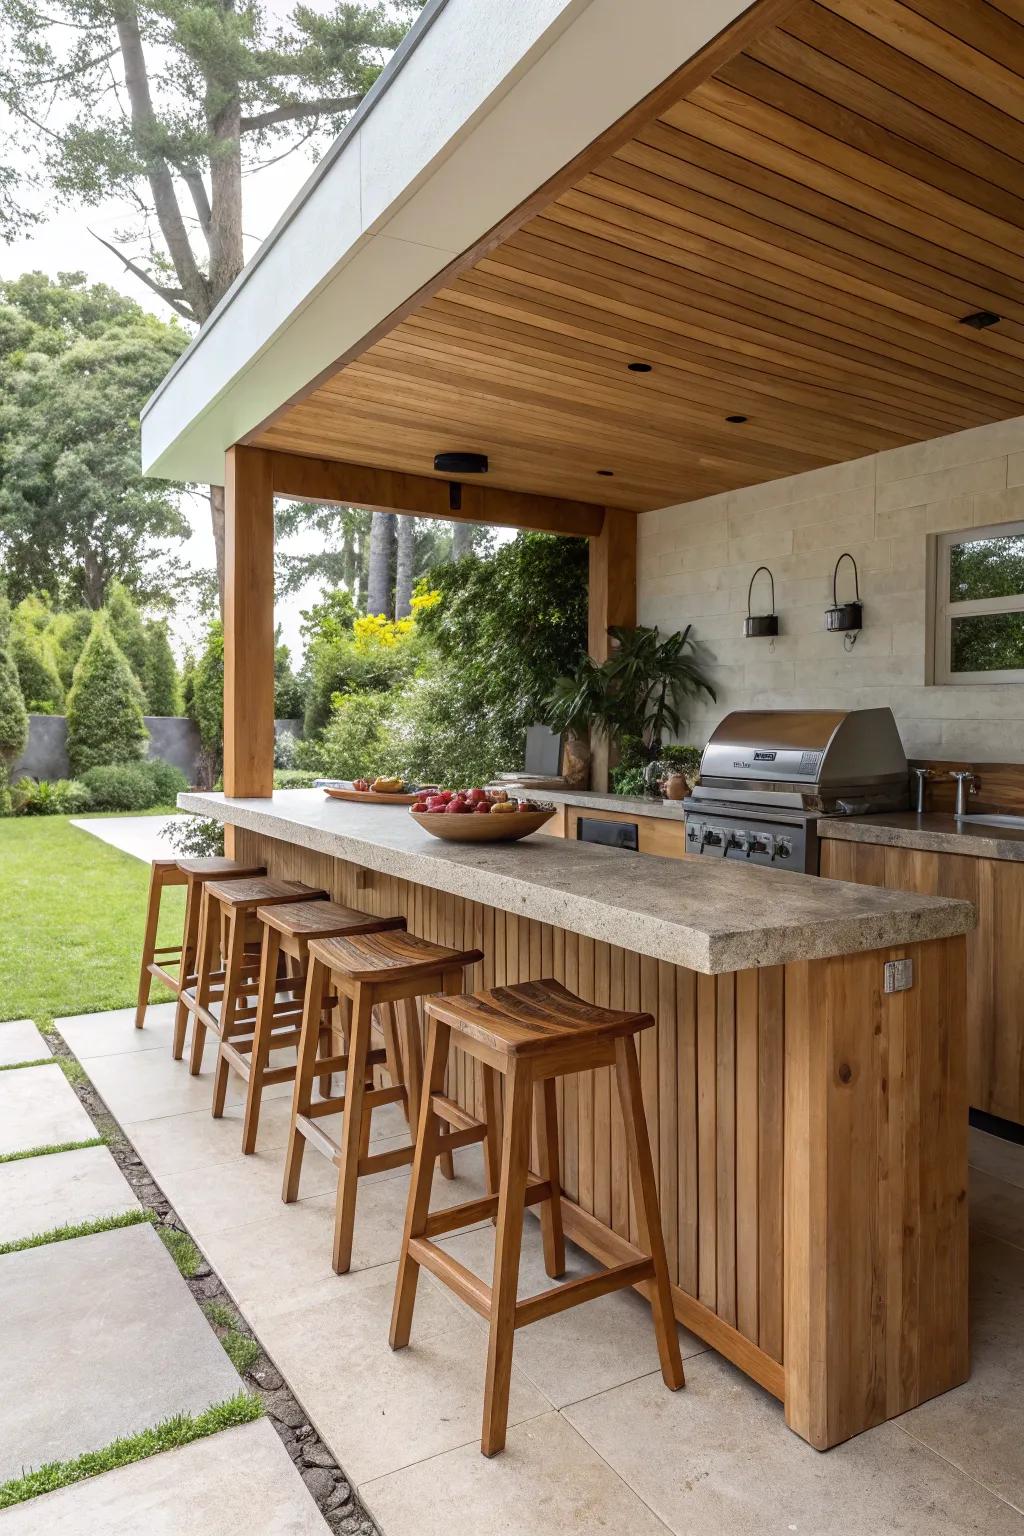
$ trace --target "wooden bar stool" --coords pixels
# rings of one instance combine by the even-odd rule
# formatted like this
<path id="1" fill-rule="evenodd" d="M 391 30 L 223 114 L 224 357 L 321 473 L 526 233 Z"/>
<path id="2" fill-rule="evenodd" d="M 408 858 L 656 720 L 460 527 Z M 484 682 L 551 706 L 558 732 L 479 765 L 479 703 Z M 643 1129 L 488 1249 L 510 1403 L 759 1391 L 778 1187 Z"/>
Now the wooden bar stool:
<path id="1" fill-rule="evenodd" d="M 480 950 L 452 950 L 399 930 L 358 937 L 341 937 L 310 941 L 303 1020 L 282 1196 L 287 1204 L 297 1199 L 304 1150 L 307 1140 L 335 1163 L 339 1171 L 332 1264 L 338 1274 L 350 1268 L 358 1178 L 413 1162 L 414 1144 L 371 1156 L 368 1149 L 373 1109 L 399 1101 L 414 1125 L 421 1094 L 422 1071 L 416 998 L 439 992 L 452 994 L 461 990 L 463 970 L 483 958 Z M 346 1005 L 348 1050 L 344 1056 L 317 1059 L 321 1000 L 332 984 Z M 448 1157 L 458 1148 L 485 1140 L 488 1128 L 447 1099 L 438 1108 L 450 1127 L 438 1140 L 438 1155 Z M 372 1010 L 402 1004 L 405 1042 L 404 1062 L 396 1044 L 381 1050 L 371 1049 Z M 345 1071 L 345 1095 L 312 1101 L 314 1079 L 335 1071 Z M 336 1143 L 316 1121 L 343 1110 L 342 1142 Z M 392 1086 L 374 1089 L 370 1075 L 376 1065 L 386 1065 Z"/>
<path id="2" fill-rule="evenodd" d="M 206 882 L 202 890 L 195 984 L 183 990 L 181 997 L 194 1020 L 189 1069 L 196 1076 L 201 1069 L 207 1030 L 222 1038 L 238 1033 L 251 1033 L 255 1018 L 254 1005 L 240 1006 L 245 999 L 256 994 L 258 985 L 260 928 L 255 915 L 260 906 L 327 899 L 327 893 L 298 881 L 259 878 Z M 302 983 L 296 983 L 293 990 L 300 993 Z M 296 998 L 295 1022 L 300 1019 Z M 219 1013 L 214 1013 L 213 1004 L 219 1003 Z"/>
<path id="3" fill-rule="evenodd" d="M 663 1379 L 673 1391 L 684 1384 L 652 1161 L 633 1035 L 655 1022 L 651 1014 L 614 1011 L 585 1003 L 555 980 L 547 979 L 457 997 L 431 998 L 425 1005 L 428 1029 L 425 1082 L 390 1333 L 391 1348 L 400 1349 L 409 1343 L 419 1267 L 425 1266 L 490 1323 L 481 1449 L 489 1457 L 502 1449 L 505 1442 L 515 1329 L 617 1289 L 648 1282 Z M 524 1207 L 540 1203 L 545 1266 L 552 1278 L 564 1273 L 555 1077 L 615 1065 L 641 1243 L 632 1261 L 557 1286 L 519 1302 L 517 1290 Z M 439 1105 L 452 1031 L 458 1032 L 458 1045 L 505 1077 L 505 1097 L 499 1193 L 434 1213 L 428 1211 L 433 1167 L 440 1146 Z M 433 1241 L 438 1236 L 482 1219 L 497 1211 L 493 1280 L 489 1287 Z M 538 1121 L 539 1177 L 531 1177 L 528 1165 L 534 1096 Z"/>
<path id="4" fill-rule="evenodd" d="M 154 977 L 178 995 L 193 971 L 199 920 L 199 893 L 205 880 L 250 877 L 266 873 L 263 865 L 245 863 L 224 857 L 213 857 L 202 859 L 158 859 L 152 861 L 150 882 L 135 1019 L 135 1028 L 143 1029 Z M 185 909 L 181 944 L 156 947 L 162 897 L 165 887 L 186 885 Z M 181 1054 L 180 1049 L 175 1052 L 176 1060 Z"/>
<path id="5" fill-rule="evenodd" d="M 256 916 L 262 930 L 259 980 L 255 1024 L 251 1037 L 221 1038 L 214 1088 L 213 1115 L 222 1116 L 229 1071 L 232 1067 L 246 1080 L 247 1090 L 243 1124 L 242 1149 L 247 1155 L 255 1150 L 263 1088 L 270 1084 L 294 1080 L 296 1069 L 293 1065 L 270 1067 L 271 1051 L 300 1044 L 301 1013 L 296 1018 L 295 980 L 304 984 L 309 965 L 309 944 L 312 940 L 405 929 L 404 916 L 376 916 L 326 900 L 317 900 L 258 907 Z M 319 1051 L 326 1059 L 335 1054 L 329 1015 L 335 1001 L 328 986 L 321 996 Z M 388 1052 L 388 1069 L 394 1081 L 401 1081 L 399 1048 L 390 1004 L 384 1033 Z M 279 980 L 282 960 L 289 963 L 289 981 L 282 998 Z M 331 1071 L 320 1074 L 321 1093 L 326 1097 L 331 1093 Z"/>

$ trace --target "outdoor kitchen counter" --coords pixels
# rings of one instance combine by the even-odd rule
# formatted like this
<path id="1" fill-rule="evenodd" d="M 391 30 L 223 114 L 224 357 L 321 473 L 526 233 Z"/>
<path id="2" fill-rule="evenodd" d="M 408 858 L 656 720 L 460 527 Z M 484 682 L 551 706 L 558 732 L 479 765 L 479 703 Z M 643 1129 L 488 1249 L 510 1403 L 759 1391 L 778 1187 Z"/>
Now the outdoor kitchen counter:
<path id="1" fill-rule="evenodd" d="M 818 823 L 818 838 L 870 844 L 928 852 L 957 854 L 971 857 L 1024 862 L 1024 828 L 1004 827 L 977 824 L 972 817 L 959 820 L 949 814 L 901 812 L 863 816 L 822 818 Z"/>
<path id="2" fill-rule="evenodd" d="M 597 1006 L 650 1013 L 655 1023 L 638 1034 L 642 1092 L 652 1145 L 677 1320 L 784 1402 L 786 1423 L 815 1446 L 825 1449 L 960 1383 L 967 1373 L 965 933 L 975 921 L 972 904 L 721 861 L 650 856 L 540 834 L 514 845 L 440 843 L 418 826 L 405 808 L 341 803 L 310 789 L 254 801 L 185 793 L 180 805 L 229 825 L 228 852 L 374 915 L 402 917 L 418 937 L 482 954 L 464 977 L 468 991 L 552 977 Z M 605 1265 L 635 1263 L 641 1239 L 630 1189 L 628 1149 L 608 1067 L 565 1077 L 558 1086 L 560 1204 L 565 1233 Z M 482 1066 L 454 1050 L 446 1090 L 476 1120 L 488 1113 Z"/>
<path id="3" fill-rule="evenodd" d="M 219 793 L 180 794 L 179 806 L 235 826 L 590 938 L 709 975 L 866 951 L 966 933 L 975 923 L 969 902 L 884 890 L 726 861 L 665 859 L 535 835 L 519 843 L 480 845 L 442 842 L 418 827 L 405 807 L 357 805 L 328 799 L 320 790 L 277 791 L 271 800 L 229 800 Z"/>

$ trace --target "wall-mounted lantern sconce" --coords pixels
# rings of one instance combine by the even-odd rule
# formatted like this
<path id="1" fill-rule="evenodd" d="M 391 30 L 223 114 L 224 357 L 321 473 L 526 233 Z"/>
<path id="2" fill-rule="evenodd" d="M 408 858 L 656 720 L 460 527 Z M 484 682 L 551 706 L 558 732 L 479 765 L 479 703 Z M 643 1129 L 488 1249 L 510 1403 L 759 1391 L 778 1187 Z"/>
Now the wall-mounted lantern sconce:
<path id="1" fill-rule="evenodd" d="M 463 475 L 484 474 L 488 472 L 489 462 L 487 455 L 474 452 L 465 452 L 456 451 L 437 453 L 434 458 L 434 468 L 436 472 L 452 475 Z M 462 485 L 457 479 L 449 480 L 449 510 L 458 513 L 462 508 Z"/>
<path id="2" fill-rule="evenodd" d="M 851 554 L 844 552 L 837 560 L 833 574 L 833 605 L 825 611 L 825 629 L 830 632 L 844 632 L 844 648 L 851 651 L 862 628 L 863 610 L 859 595 L 859 580 L 856 562 Z M 839 567 L 843 560 L 849 560 L 853 568 L 855 593 L 855 600 L 839 603 L 837 593 L 837 579 Z"/>
<path id="3" fill-rule="evenodd" d="M 775 612 L 774 581 L 772 573 L 767 566 L 760 566 L 754 572 L 748 587 L 748 607 L 747 614 L 743 622 L 743 634 L 745 638 L 755 638 L 774 637 L 779 634 L 779 619 Z M 757 576 L 763 572 L 768 575 L 771 586 L 771 613 L 755 615 L 751 611 L 752 589 Z"/>

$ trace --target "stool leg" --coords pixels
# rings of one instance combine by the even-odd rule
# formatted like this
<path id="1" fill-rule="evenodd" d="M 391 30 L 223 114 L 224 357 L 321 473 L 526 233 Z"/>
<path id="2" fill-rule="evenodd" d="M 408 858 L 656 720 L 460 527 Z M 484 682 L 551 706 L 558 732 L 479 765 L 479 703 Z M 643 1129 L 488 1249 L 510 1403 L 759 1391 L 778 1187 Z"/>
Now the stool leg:
<path id="1" fill-rule="evenodd" d="M 345 1083 L 345 1099 L 341 1143 L 332 1264 L 336 1273 L 346 1273 L 350 1267 L 358 1183 L 358 1165 L 368 1126 L 364 1127 L 364 1116 L 370 1113 L 364 1106 L 367 1066 L 372 1014 L 372 992 L 365 985 L 357 984 L 353 1001 L 351 1039 Z"/>
<path id="2" fill-rule="evenodd" d="M 263 1087 L 263 1076 L 269 1060 L 274 1016 L 280 932 L 269 924 L 263 927 L 258 999 L 243 1121 L 242 1154 L 251 1154 L 255 1151 Z M 227 1063 L 223 1062 L 226 1077 Z"/>
<path id="3" fill-rule="evenodd" d="M 414 1129 L 418 1127 L 421 1107 L 423 1069 L 418 1012 L 415 998 L 404 998 L 402 1002 L 402 1032 L 404 1036 L 404 1055 L 410 1124 Z"/>
<path id="4" fill-rule="evenodd" d="M 246 922 L 232 917 L 228 921 L 224 989 L 220 1014 L 220 1041 L 229 1040 L 234 1034 L 234 1018 L 237 1008 L 237 990 L 242 980 L 242 964 L 245 954 Z M 222 1117 L 228 1083 L 228 1063 L 218 1047 L 214 1073 L 213 1097 L 211 1111 L 214 1118 Z"/>
<path id="5" fill-rule="evenodd" d="M 148 968 L 154 957 L 158 927 L 163 884 L 162 869 L 155 862 L 151 867 L 151 874 L 146 921 L 144 933 L 135 1019 L 135 1029 L 144 1028 L 145 1014 L 149 1004 L 152 979 Z"/>
<path id="6" fill-rule="evenodd" d="M 389 1337 L 390 1347 L 395 1350 L 406 1347 L 409 1341 L 420 1265 L 409 1254 L 408 1247 L 411 1238 L 423 1235 L 426 1227 L 434 1167 L 440 1148 L 440 1121 L 431 1104 L 431 1094 L 443 1092 L 450 1041 L 450 1028 L 427 1015 L 427 1044 L 420 1112 Z"/>
<path id="7" fill-rule="evenodd" d="M 663 1380 L 670 1389 L 676 1390 L 684 1385 L 684 1375 L 671 1297 L 671 1289 L 652 1159 L 634 1041 L 628 1034 L 615 1040 L 615 1069 L 624 1122 L 630 1169 L 634 1185 L 640 1244 L 652 1257 L 654 1268 L 652 1307 Z"/>
<path id="8" fill-rule="evenodd" d="M 298 1117 L 307 1115 L 311 1105 L 319 1036 L 319 1021 L 324 990 L 330 979 L 328 969 L 321 961 L 311 956 L 307 977 L 295 1082 L 293 1092 L 290 1128 L 285 1161 L 282 1198 L 286 1204 L 297 1200 L 306 1139 L 297 1125 Z"/>
<path id="9" fill-rule="evenodd" d="M 549 1180 L 552 1194 L 541 1206 L 540 1216 L 546 1272 L 550 1278 L 559 1278 L 565 1272 L 565 1246 L 562 1220 L 556 1091 L 554 1078 L 546 1078 L 535 1085 L 535 1116 L 537 1129 L 539 1172 L 542 1180 Z"/>
<path id="10" fill-rule="evenodd" d="M 489 1194 L 498 1194 L 500 1181 L 502 1131 L 500 1113 L 500 1098 L 498 1090 L 498 1075 L 493 1068 L 483 1064 L 484 1115 L 486 1130 L 486 1137 L 483 1145 L 486 1185 Z M 492 1223 L 497 1221 L 496 1211 Z"/>
<path id="11" fill-rule="evenodd" d="M 529 1065 L 514 1060 L 506 1076 L 506 1097 L 494 1264 L 481 1450 L 488 1457 L 503 1450 L 506 1434 L 515 1326 L 515 1315 L 529 1157 L 531 1119 L 530 1102 L 532 1085 Z"/>
<path id="12" fill-rule="evenodd" d="M 392 1087 L 406 1087 L 406 1092 L 401 1105 L 408 1124 L 414 1125 L 406 1082 L 398 1034 L 396 1009 L 394 1003 L 388 1002 L 380 1008 L 380 1018 L 385 1047 L 387 1068 Z"/>
<path id="13" fill-rule="evenodd" d="M 212 901 L 205 886 L 202 894 L 198 953 L 197 978 L 194 991 L 193 1032 L 189 1068 L 191 1074 L 196 1075 L 200 1070 L 205 1040 L 206 1027 L 199 1016 L 199 1009 L 209 1005 L 211 987 L 210 976 L 215 966 L 215 957 L 218 953 L 217 936 L 219 929 L 219 912 L 211 912 Z"/>

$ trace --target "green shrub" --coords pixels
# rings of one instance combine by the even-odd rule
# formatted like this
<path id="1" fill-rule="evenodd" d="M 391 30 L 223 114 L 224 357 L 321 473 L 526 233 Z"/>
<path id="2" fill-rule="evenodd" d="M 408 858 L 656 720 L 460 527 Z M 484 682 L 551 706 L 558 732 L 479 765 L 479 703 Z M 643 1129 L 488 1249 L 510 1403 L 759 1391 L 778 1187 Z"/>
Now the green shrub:
<path id="1" fill-rule="evenodd" d="M 10 649 L 12 658 L 17 669 L 22 694 L 30 713 L 52 714 L 59 712 L 64 702 L 64 687 L 43 639 L 35 628 L 20 617 L 21 604 L 12 621 Z"/>
<path id="2" fill-rule="evenodd" d="M 189 781 L 184 772 L 174 765 L 160 758 L 152 758 L 143 762 L 140 766 L 152 785 L 154 797 L 151 803 L 155 805 L 173 805 L 178 794 L 187 791 L 190 787 Z"/>
<path id="3" fill-rule="evenodd" d="M 142 757 L 148 734 L 143 721 L 142 691 L 128 663 L 114 641 L 105 618 L 99 614 L 75 671 L 67 706 L 67 751 L 73 773 L 79 778 L 96 766 L 136 762 Z"/>
<path id="4" fill-rule="evenodd" d="M 180 709 L 180 694 L 177 669 L 169 639 L 166 620 L 148 622 L 145 631 L 146 655 L 146 667 L 143 681 L 148 713 L 155 716 L 176 716 Z"/>
<path id="5" fill-rule="evenodd" d="M 128 662 L 144 694 L 146 690 L 146 676 L 149 664 L 149 647 L 146 633 L 139 611 L 127 590 L 121 583 L 115 581 L 109 585 L 105 602 L 105 611 L 113 639 Z"/>
<path id="6" fill-rule="evenodd" d="M 309 753 L 316 761 L 298 761 L 308 755 L 300 750 L 307 744 L 299 743 L 296 750 L 296 765 L 332 777 L 349 779 L 385 773 L 398 768 L 395 740 L 390 730 L 390 718 L 394 700 L 387 694 L 369 693 L 340 695 L 335 698 L 331 718 L 315 753 Z"/>
<path id="7" fill-rule="evenodd" d="M 275 770 L 273 781 L 275 789 L 285 789 L 308 788 L 313 787 L 315 780 L 322 776 L 317 770 L 305 771 L 294 769 L 286 770 Z"/>
<path id="8" fill-rule="evenodd" d="M 291 770 L 295 763 L 295 755 L 297 744 L 297 738 L 294 733 L 288 730 L 284 730 L 275 735 L 274 754 L 274 769 L 285 770 Z"/>
<path id="9" fill-rule="evenodd" d="M 187 679 L 192 693 L 186 705 L 188 715 L 197 725 L 209 771 L 207 779 L 214 779 L 222 766 L 223 744 L 223 713 L 224 657 L 223 628 L 220 621 L 215 621 L 210 627 L 203 652 Z"/>
<path id="10" fill-rule="evenodd" d="M 8 651 L 0 646 L 0 766 L 7 767 L 21 755 L 28 741 L 29 723 L 17 671 Z"/>
<path id="11" fill-rule="evenodd" d="M 65 690 L 70 689 L 75 668 L 89 637 L 95 616 L 94 611 L 87 608 L 81 608 L 54 615 L 47 632 L 52 649 L 53 659 Z"/>
<path id="12" fill-rule="evenodd" d="M 0 651 L 6 651 L 9 645 L 11 618 L 10 603 L 6 596 L 0 591 Z"/>
<path id="13" fill-rule="evenodd" d="M 93 808 L 97 810 L 130 812 L 150 809 L 156 803 L 154 787 L 150 776 L 145 773 L 143 763 L 99 765 L 88 769 L 82 776 L 82 782 L 91 793 Z"/>
<path id="14" fill-rule="evenodd" d="M 174 819 L 166 830 L 165 839 L 179 857 L 198 858 L 215 857 L 224 855 L 224 827 L 213 819 L 189 815 L 184 815 Z"/>
<path id="15" fill-rule="evenodd" d="M 16 814 L 36 816 L 49 815 L 78 815 L 92 808 L 93 802 L 90 790 L 84 783 L 74 780 L 38 781 L 24 776 L 11 789 L 12 806 Z"/>

